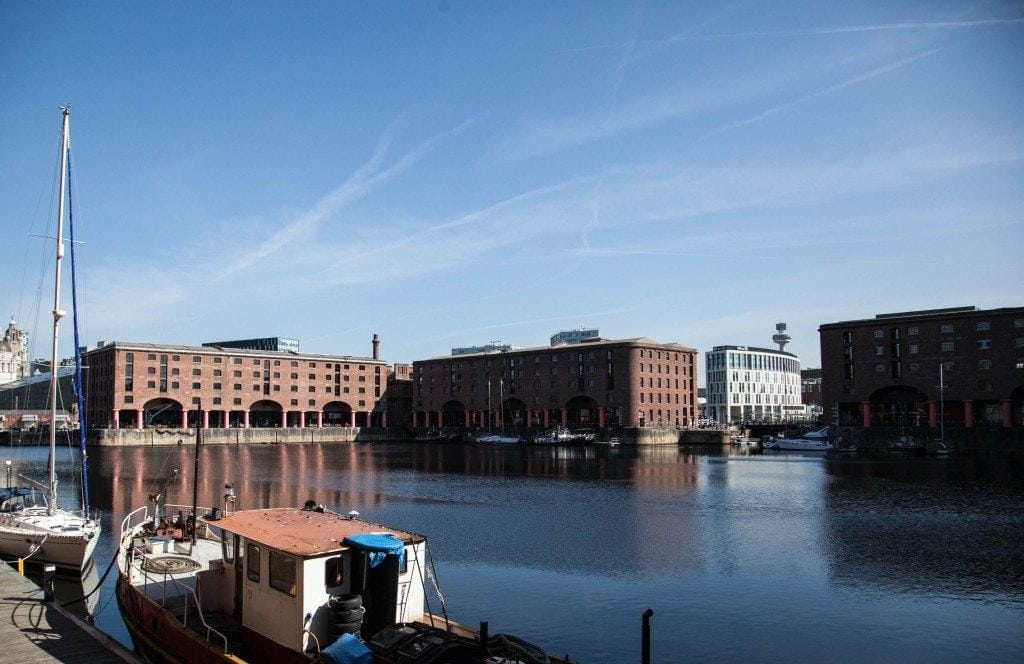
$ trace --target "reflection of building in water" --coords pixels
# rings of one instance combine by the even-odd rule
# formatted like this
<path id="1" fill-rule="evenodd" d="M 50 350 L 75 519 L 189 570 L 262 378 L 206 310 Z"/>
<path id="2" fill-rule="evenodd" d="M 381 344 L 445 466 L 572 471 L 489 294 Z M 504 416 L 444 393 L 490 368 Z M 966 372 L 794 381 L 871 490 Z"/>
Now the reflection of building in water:
<path id="1" fill-rule="evenodd" d="M 980 459 L 949 464 L 914 462 L 893 463 L 889 461 L 829 464 L 830 481 L 825 483 L 822 535 L 826 560 L 832 582 L 853 586 L 875 586 L 931 596 L 961 597 L 965 592 L 980 598 L 990 593 L 1012 597 L 1015 604 L 1024 593 L 1024 579 L 1019 575 L 1024 554 L 1024 539 L 1015 535 L 1021 531 L 1024 497 L 1019 490 L 1019 474 L 1003 459 Z"/>

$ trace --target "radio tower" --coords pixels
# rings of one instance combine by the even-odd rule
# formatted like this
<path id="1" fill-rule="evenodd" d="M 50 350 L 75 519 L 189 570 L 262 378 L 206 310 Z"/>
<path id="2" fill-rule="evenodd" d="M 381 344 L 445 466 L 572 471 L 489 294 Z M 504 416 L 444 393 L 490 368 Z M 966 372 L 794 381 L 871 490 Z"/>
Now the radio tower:
<path id="1" fill-rule="evenodd" d="M 787 323 L 781 322 L 776 324 L 776 334 L 772 336 L 772 341 L 777 344 L 778 344 L 780 352 L 784 350 L 786 345 L 791 341 L 791 337 L 786 333 Z"/>

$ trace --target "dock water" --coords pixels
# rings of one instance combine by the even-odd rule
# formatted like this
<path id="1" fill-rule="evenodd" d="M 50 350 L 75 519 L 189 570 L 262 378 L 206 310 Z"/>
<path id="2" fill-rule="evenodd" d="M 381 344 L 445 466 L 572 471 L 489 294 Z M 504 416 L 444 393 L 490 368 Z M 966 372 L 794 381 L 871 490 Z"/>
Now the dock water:
<path id="1" fill-rule="evenodd" d="M 40 587 L 7 564 L 0 563 L 0 641 L 3 645 L 0 659 L 7 664 L 38 664 L 46 662 L 88 662 L 92 664 L 113 664 L 138 663 L 142 661 L 118 642 L 61 607 L 56 601 L 44 602 L 44 592 Z"/>

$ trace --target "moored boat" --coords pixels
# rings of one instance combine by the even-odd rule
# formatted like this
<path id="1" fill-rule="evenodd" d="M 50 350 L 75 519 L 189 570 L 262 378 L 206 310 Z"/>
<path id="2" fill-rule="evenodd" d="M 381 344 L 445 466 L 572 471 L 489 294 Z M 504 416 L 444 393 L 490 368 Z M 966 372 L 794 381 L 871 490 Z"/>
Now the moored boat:
<path id="1" fill-rule="evenodd" d="M 506 655 L 510 637 L 500 641 L 448 620 L 442 603 L 440 616 L 430 612 L 424 580 L 433 579 L 424 536 L 332 512 L 309 500 L 303 508 L 254 509 L 234 512 L 212 509 L 195 518 L 189 506 L 142 506 L 126 516 L 121 526 L 116 594 L 123 617 L 138 651 L 151 660 L 168 662 L 296 662 L 341 661 L 478 663 Z M 548 657 L 540 648 L 523 646 L 509 662 L 568 662 L 567 658 Z"/>
<path id="2" fill-rule="evenodd" d="M 59 186 L 56 227 L 56 239 L 50 383 L 50 419 L 47 429 L 49 443 L 48 482 L 43 484 L 27 477 L 19 476 L 26 484 L 19 486 L 12 485 L 8 460 L 8 486 L 0 488 L 0 555 L 5 559 L 26 559 L 34 563 L 49 563 L 78 572 L 83 571 L 90 562 L 98 541 L 101 525 L 88 514 L 88 498 L 84 460 L 84 427 L 80 424 L 82 458 L 83 508 L 80 512 L 60 508 L 57 500 L 56 451 L 58 392 L 58 356 L 59 322 L 67 313 L 61 309 L 61 264 L 64 253 L 63 223 L 65 208 L 65 193 L 69 182 L 68 171 L 70 145 L 68 108 L 62 108 L 59 164 Z M 76 351 L 76 390 L 81 397 L 80 356 Z M 78 411 L 80 416 L 85 414 L 79 399 Z"/>
<path id="3" fill-rule="evenodd" d="M 830 451 L 834 446 L 828 441 L 828 426 L 818 430 L 809 432 L 798 438 L 781 437 L 771 438 L 762 438 L 761 445 L 763 449 L 799 451 Z"/>

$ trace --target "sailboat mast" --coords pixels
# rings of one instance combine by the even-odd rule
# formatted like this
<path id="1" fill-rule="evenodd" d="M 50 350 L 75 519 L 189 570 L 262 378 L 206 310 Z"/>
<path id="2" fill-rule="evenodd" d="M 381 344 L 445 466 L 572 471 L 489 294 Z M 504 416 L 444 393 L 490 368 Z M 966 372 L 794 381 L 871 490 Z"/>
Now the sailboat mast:
<path id="1" fill-rule="evenodd" d="M 63 223 L 65 202 L 67 151 L 69 140 L 69 110 L 62 106 L 62 124 L 59 163 L 59 188 L 56 225 L 55 277 L 54 290 L 51 365 L 48 480 L 49 491 L 48 500 L 48 515 L 54 515 L 57 508 L 57 484 L 55 464 L 58 373 L 58 363 L 59 321 L 66 314 L 60 307 L 61 275 L 61 261 L 64 253 L 63 240 Z"/>

